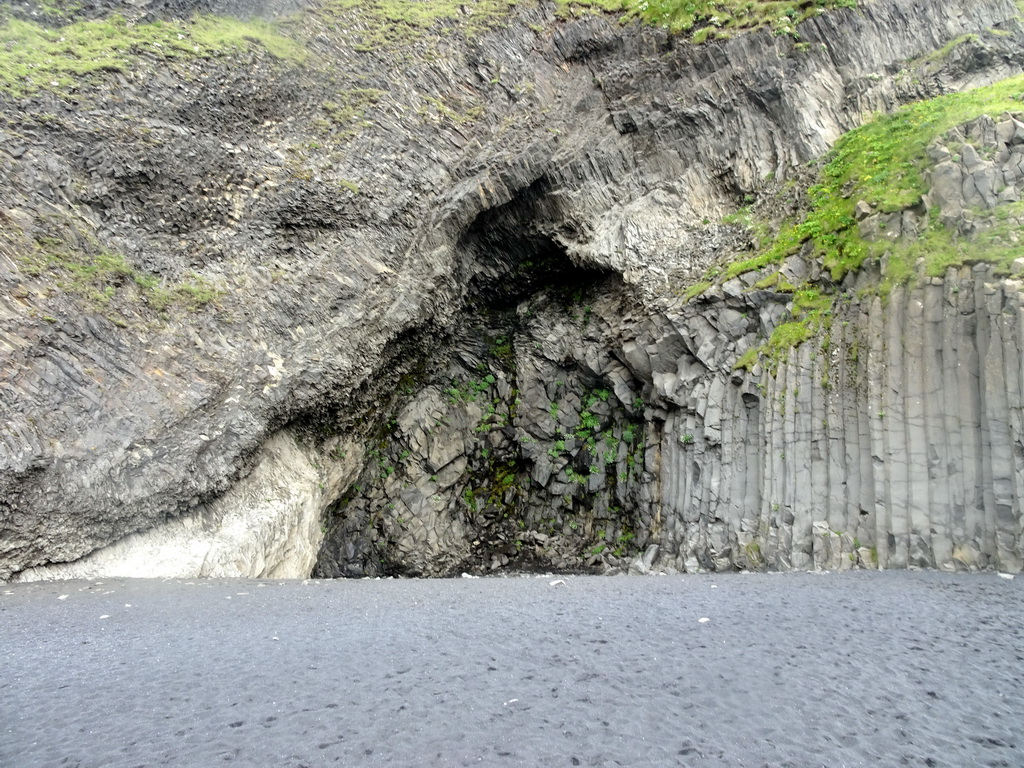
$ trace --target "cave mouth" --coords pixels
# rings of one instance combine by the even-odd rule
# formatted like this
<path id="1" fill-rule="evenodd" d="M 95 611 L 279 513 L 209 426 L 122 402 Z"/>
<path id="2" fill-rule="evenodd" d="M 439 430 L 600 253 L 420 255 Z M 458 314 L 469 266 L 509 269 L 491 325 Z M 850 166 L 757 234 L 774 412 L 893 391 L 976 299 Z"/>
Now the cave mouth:
<path id="1" fill-rule="evenodd" d="M 324 537 L 314 575 L 323 578 L 382 576 L 431 577 L 509 572 L 597 573 L 602 551 L 624 555 L 640 526 L 631 513 L 639 498 L 637 467 L 644 465 L 635 417 L 581 360 L 595 354 L 579 352 L 579 359 L 546 358 L 542 341 L 575 326 L 582 342 L 600 344 L 599 323 L 591 323 L 591 304 L 604 294 L 624 290 L 621 275 L 610 269 L 578 264 L 562 242 L 577 240 L 581 227 L 563 214 L 558 197 L 541 178 L 502 206 L 482 212 L 455 242 L 455 277 L 463 298 L 454 323 L 426 335 L 414 332 L 373 379 L 395 383 L 390 400 L 381 393 L 371 398 L 377 405 L 364 425 L 368 456 L 358 478 L 328 510 Z M 571 411 L 580 412 L 570 420 L 555 418 Z"/>
<path id="2" fill-rule="evenodd" d="M 456 247 L 470 311 L 498 312 L 513 310 L 524 301 L 542 292 L 548 292 L 557 297 L 579 297 L 580 293 L 610 278 L 620 278 L 612 269 L 577 264 L 560 240 L 578 234 L 579 228 L 567 217 L 549 183 L 542 177 L 523 190 L 507 203 L 480 213 L 458 240 Z"/>

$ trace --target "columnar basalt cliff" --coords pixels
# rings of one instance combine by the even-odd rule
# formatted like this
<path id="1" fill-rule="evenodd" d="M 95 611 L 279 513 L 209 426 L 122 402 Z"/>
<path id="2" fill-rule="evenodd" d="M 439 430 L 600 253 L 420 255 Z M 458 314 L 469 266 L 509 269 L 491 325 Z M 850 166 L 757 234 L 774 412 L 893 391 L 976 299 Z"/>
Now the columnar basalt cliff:
<path id="1" fill-rule="evenodd" d="M 807 243 L 758 262 L 772 233 L 820 202 L 814 165 L 845 132 L 902 104 L 997 83 L 1022 74 L 1024 33 L 1015 3 L 877 0 L 811 17 L 794 33 L 768 29 L 696 45 L 657 29 L 596 15 L 566 21 L 544 2 L 497 15 L 494 4 L 467 5 L 430 27 L 362 15 L 344 3 L 294 3 L 276 28 L 250 20 L 233 39 L 217 25 L 243 24 L 189 14 L 265 12 L 244 2 L 119 4 L 110 0 L 60 18 L 23 14 L 78 35 L 102 22 L 135 39 L 96 73 L 49 71 L 0 80 L 6 121 L 0 155 L 0 350 L 0 579 L 103 575 L 436 575 L 529 568 L 602 570 L 897 567 L 1021 570 L 1024 525 L 1020 265 L 990 260 L 986 249 L 1020 242 L 1024 185 L 1024 107 L 966 121 L 930 145 L 925 199 L 899 206 L 862 201 L 849 225 L 875 256 L 839 270 Z M 938 226 L 955 233 L 962 251 L 939 270 L 911 260 L 898 280 L 896 245 L 925 242 Z"/>

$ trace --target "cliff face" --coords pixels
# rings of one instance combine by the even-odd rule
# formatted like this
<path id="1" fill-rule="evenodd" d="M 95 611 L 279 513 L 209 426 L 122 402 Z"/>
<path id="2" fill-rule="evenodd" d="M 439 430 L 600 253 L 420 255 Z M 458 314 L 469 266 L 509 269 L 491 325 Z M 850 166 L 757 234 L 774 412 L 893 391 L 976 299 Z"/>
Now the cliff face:
<path id="1" fill-rule="evenodd" d="M 670 327 L 683 337 L 689 370 L 656 372 L 664 398 L 674 404 L 657 435 L 659 500 L 666 527 L 660 539 L 663 554 L 675 567 L 758 568 L 938 567 L 949 570 L 992 567 L 1020 571 L 1020 509 L 1016 501 L 1020 480 L 1018 414 L 1012 404 L 1020 393 L 1020 283 L 996 279 L 984 266 L 951 271 L 921 288 L 899 289 L 885 302 L 877 298 L 852 302 L 835 317 L 830 335 L 791 350 L 771 374 L 725 373 L 720 350 L 743 340 L 735 325 L 710 328 L 692 313 L 672 320 Z M 720 312 L 734 320 L 758 309 L 743 300 Z"/>
<path id="2" fill-rule="evenodd" d="M 829 330 L 768 360 L 735 367 L 793 314 L 794 294 L 758 286 L 763 270 L 712 286 L 690 301 L 680 296 L 712 263 L 750 247 L 750 229 L 721 218 L 749 200 L 800 209 L 805 165 L 874 111 L 1020 74 L 1024 40 L 1014 4 L 981 0 L 961 6 L 878 2 L 813 18 L 800 27 L 800 42 L 766 31 L 694 48 L 652 30 L 596 18 L 557 22 L 546 7 L 521 10 L 494 29 L 417 37 L 397 47 L 368 50 L 326 12 L 304 17 L 314 61 L 278 61 L 259 48 L 168 62 L 150 56 L 71 90 L 6 94 L 0 330 L 3 347 L 0 503 L 0 576 L 27 578 L 97 574 L 306 575 L 352 575 L 397 572 L 433 574 L 512 567 L 608 568 L 1021 567 L 1019 285 L 979 264 L 881 296 L 869 267 L 839 284 Z M 978 168 L 958 165 L 960 197 L 936 175 L 933 202 L 955 226 L 978 203 L 963 191 Z M 793 283 L 822 276 L 815 259 L 794 256 L 777 268 Z M 892 215 L 864 211 L 865 237 L 892 236 Z M 1001 134 L 1000 174 L 1021 142 Z"/>

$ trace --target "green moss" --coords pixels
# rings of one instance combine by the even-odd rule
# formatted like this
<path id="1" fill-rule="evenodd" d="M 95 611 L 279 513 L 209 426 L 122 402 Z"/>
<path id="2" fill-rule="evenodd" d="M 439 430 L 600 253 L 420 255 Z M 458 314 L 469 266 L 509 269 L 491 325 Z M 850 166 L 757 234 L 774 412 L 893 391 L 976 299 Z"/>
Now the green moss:
<path id="1" fill-rule="evenodd" d="M 798 37 L 797 25 L 809 17 L 833 8 L 856 6 L 855 0 L 816 0 L 812 2 L 794 2 L 786 0 L 557 0 L 560 16 L 578 16 L 588 13 L 604 12 L 620 14 L 624 20 L 635 19 L 664 28 L 675 34 L 693 31 L 693 42 L 698 43 L 718 37 L 726 38 L 737 32 L 742 32 L 770 26 L 776 33 Z"/>
<path id="2" fill-rule="evenodd" d="M 115 15 L 106 19 L 75 22 L 54 30 L 29 22 L 9 18 L 0 29 L 0 91 L 18 97 L 40 90 L 65 90 L 74 86 L 84 77 L 101 72 L 131 70 L 142 56 L 168 59 L 215 56 L 257 45 L 279 58 L 297 61 L 305 57 L 304 49 L 265 22 L 250 22 L 210 16 L 199 16 L 189 21 L 155 22 L 131 25 L 121 16 Z"/>
<path id="3" fill-rule="evenodd" d="M 342 187 L 346 189 L 354 195 L 358 195 L 360 192 L 360 188 L 357 182 L 347 179 L 339 179 L 338 184 Z"/>
<path id="4" fill-rule="evenodd" d="M 733 370 L 744 369 L 748 371 L 752 371 L 758 360 L 760 355 L 761 347 L 752 347 L 745 352 L 733 365 Z"/>
<path id="5" fill-rule="evenodd" d="M 355 49 L 365 51 L 389 50 L 414 43 L 424 37 L 428 31 L 438 31 L 446 26 L 459 30 L 468 37 L 473 37 L 499 25 L 517 4 L 516 0 L 477 0 L 470 4 L 446 0 L 329 0 L 320 11 L 324 17 L 356 32 L 360 39 Z"/>
<path id="6" fill-rule="evenodd" d="M 337 92 L 331 100 L 323 102 L 322 107 L 325 117 L 314 120 L 314 124 L 323 133 L 336 140 L 344 140 L 352 138 L 363 128 L 371 124 L 366 118 L 366 112 L 386 95 L 386 91 L 370 88 L 353 88 Z"/>
<path id="7" fill-rule="evenodd" d="M 682 296 L 683 300 L 687 302 L 704 292 L 714 284 L 711 281 L 705 280 L 697 283 L 691 286 L 685 290 Z"/>
<path id="8" fill-rule="evenodd" d="M 423 96 L 423 103 L 418 110 L 418 114 L 425 118 L 437 118 L 446 119 L 458 125 L 462 125 L 473 121 L 482 116 L 484 110 L 482 106 L 478 104 L 471 105 L 463 111 L 457 107 L 453 108 L 440 99 L 429 96 Z"/>
<path id="9" fill-rule="evenodd" d="M 55 286 L 67 293 L 77 296 L 95 311 L 105 311 L 115 297 L 138 297 L 151 308 L 162 312 L 176 305 L 188 310 L 196 310 L 217 300 L 222 294 L 199 276 L 192 275 L 180 283 L 166 285 L 155 275 L 139 271 L 129 264 L 123 255 L 103 249 L 93 251 L 68 249 L 62 241 L 54 238 L 40 238 L 34 252 L 19 259 L 24 272 L 31 276 L 51 275 Z"/>

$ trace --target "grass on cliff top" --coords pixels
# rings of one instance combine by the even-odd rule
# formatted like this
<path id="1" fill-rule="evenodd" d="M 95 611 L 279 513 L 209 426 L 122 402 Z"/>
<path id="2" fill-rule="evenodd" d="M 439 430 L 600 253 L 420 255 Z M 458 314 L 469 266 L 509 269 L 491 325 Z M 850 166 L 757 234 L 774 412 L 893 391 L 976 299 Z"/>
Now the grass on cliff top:
<path id="1" fill-rule="evenodd" d="M 561 14 L 565 16 L 594 12 L 620 13 L 626 20 L 635 18 L 652 25 L 662 27 L 674 34 L 693 31 L 693 41 L 699 43 L 712 38 L 726 38 L 737 32 L 749 31 L 770 25 L 777 33 L 798 37 L 796 25 L 808 18 L 829 9 L 856 6 L 856 0 L 814 0 L 810 2 L 794 2 L 790 0 L 684 0 L 556 0 Z"/>
<path id="2" fill-rule="evenodd" d="M 1005 269 L 1020 254 L 1019 247 L 1000 244 L 997 230 L 986 242 L 958 242 L 953 232 L 936 223 L 916 242 L 868 242 L 860 237 L 853 210 L 859 201 L 865 201 L 879 212 L 896 212 L 919 205 L 926 190 L 924 173 L 930 163 L 925 150 L 931 143 L 955 127 L 986 114 L 995 116 L 1024 109 L 1024 76 L 1016 76 L 979 89 L 942 96 L 906 106 L 891 114 L 883 115 L 841 137 L 828 155 L 818 183 L 810 188 L 811 209 L 802 221 L 782 226 L 768 247 L 754 258 L 730 265 L 726 272 L 727 278 L 780 261 L 810 242 L 814 255 L 836 280 L 859 268 L 869 258 L 889 253 L 890 282 L 909 278 L 917 258 L 924 257 L 927 275 L 941 275 L 945 269 L 969 259 L 989 261 Z"/>
<path id="3" fill-rule="evenodd" d="M 359 35 L 360 41 L 354 48 L 363 51 L 387 50 L 415 42 L 443 23 L 456 24 L 463 34 L 471 38 L 499 25 L 518 4 L 518 0 L 468 0 L 462 3 L 451 0 L 328 0 L 319 12 L 327 17 L 336 17 L 346 28 L 350 28 Z"/>
<path id="4" fill-rule="evenodd" d="M 131 23 L 116 14 L 108 19 L 80 21 L 55 29 L 16 19 L 7 19 L 0 27 L 0 91 L 15 96 L 23 96 L 39 90 L 62 90 L 72 87 L 85 76 L 104 71 L 130 71 L 142 56 L 170 59 L 217 56 L 257 44 L 279 59 L 301 60 L 306 53 L 299 44 L 282 35 L 269 23 L 208 16 L 199 16 L 187 21 Z"/>

